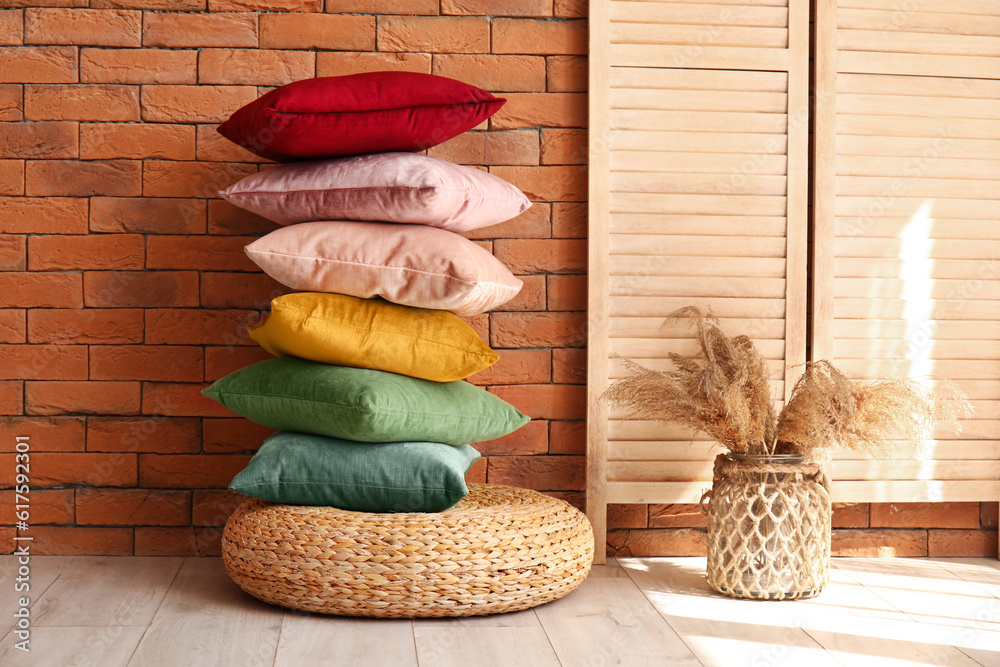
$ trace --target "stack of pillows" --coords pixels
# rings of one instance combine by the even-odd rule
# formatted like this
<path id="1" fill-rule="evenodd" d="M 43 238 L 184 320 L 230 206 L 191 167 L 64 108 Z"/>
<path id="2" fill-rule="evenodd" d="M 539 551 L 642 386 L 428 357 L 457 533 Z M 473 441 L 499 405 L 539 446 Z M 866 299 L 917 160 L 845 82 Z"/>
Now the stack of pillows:
<path id="1" fill-rule="evenodd" d="M 270 316 L 250 331 L 251 338 L 276 357 L 238 370 L 202 391 L 234 412 L 280 432 L 267 439 L 229 487 L 250 496 L 280 503 L 331 506 L 365 512 L 435 512 L 451 506 L 468 493 L 464 477 L 480 455 L 469 443 L 498 438 L 523 426 L 529 419 L 508 403 L 463 380 L 495 363 L 498 357 L 462 319 L 497 307 L 517 295 L 522 283 L 486 250 L 456 233 L 504 222 L 531 206 L 518 188 L 489 173 L 416 153 L 478 125 L 500 108 L 505 101 L 464 83 L 426 74 L 381 72 L 299 81 L 274 90 L 234 113 L 218 132 L 263 157 L 287 163 L 250 175 L 220 193 L 229 201 L 284 226 L 245 247 L 249 257 L 274 279 L 298 291 L 272 300 Z"/>

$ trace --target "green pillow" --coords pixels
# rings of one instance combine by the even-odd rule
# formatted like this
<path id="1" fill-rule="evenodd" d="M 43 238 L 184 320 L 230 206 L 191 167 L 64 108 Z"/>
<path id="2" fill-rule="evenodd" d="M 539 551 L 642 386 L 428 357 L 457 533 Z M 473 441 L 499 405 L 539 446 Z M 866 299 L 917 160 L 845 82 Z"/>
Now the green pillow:
<path id="1" fill-rule="evenodd" d="M 234 477 L 228 488 L 249 496 L 277 503 L 332 506 L 342 509 L 367 512 L 438 512 L 452 506 L 468 493 L 464 475 L 481 455 L 469 445 L 455 446 L 432 442 L 407 442 L 368 444 L 303 433 L 279 432 L 266 440 L 244 470 Z"/>
<path id="2" fill-rule="evenodd" d="M 456 445 L 499 438 L 523 426 L 529 419 L 512 406 L 482 389 L 463 381 L 441 383 L 388 372 L 323 364 L 292 357 L 282 357 L 253 364 L 230 374 L 204 389 L 202 393 L 248 419 L 278 430 L 305 432 L 367 442 L 426 441 Z"/>

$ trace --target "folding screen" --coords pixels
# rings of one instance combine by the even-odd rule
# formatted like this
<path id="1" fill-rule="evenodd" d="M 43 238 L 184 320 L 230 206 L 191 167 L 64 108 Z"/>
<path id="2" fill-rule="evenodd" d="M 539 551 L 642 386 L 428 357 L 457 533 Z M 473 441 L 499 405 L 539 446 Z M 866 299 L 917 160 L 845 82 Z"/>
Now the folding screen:
<path id="1" fill-rule="evenodd" d="M 1000 251 L 1000 4 L 997 0 L 818 0 L 816 12 L 816 98 L 814 177 L 813 359 L 828 358 L 854 378 L 937 375 L 953 379 L 969 396 L 977 412 L 958 435 L 940 428 L 928 460 L 875 461 L 842 453 L 831 467 L 834 500 L 868 501 L 993 500 L 1000 498 Z"/>
<path id="2" fill-rule="evenodd" d="M 598 545 L 605 543 L 606 503 L 694 503 L 710 482 L 714 443 L 688 432 L 643 421 L 625 420 L 598 398 L 622 368 L 612 355 L 628 356 L 656 369 L 665 367 L 668 352 L 693 352 L 690 330 L 662 324 L 666 315 L 680 306 L 697 305 L 721 318 L 726 331 L 751 335 L 771 363 L 774 395 L 780 399 L 789 391 L 805 360 L 808 152 L 808 3 L 800 1 L 715 2 L 592 0 L 590 15 L 590 285 L 588 363 L 588 510 Z"/>

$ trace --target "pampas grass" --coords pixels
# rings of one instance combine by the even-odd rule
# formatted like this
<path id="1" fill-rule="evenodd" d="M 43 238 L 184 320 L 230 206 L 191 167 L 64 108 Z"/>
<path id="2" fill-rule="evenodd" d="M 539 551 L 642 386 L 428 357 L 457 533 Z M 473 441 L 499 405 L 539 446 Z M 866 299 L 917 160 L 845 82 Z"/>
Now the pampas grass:
<path id="1" fill-rule="evenodd" d="M 747 336 L 726 337 L 716 318 L 702 314 L 696 307 L 686 307 L 668 315 L 668 320 L 687 319 L 694 325 L 701 353 L 698 357 L 686 357 L 672 353 L 667 356 L 676 368 L 666 371 L 653 371 L 629 359 L 622 359 L 628 375 L 612 384 L 602 397 L 626 410 L 628 417 L 681 425 L 706 434 L 736 454 L 800 454 L 819 460 L 828 458 L 833 447 L 841 446 L 885 458 L 909 448 L 917 452 L 939 421 L 970 415 L 971 410 L 965 396 L 952 382 L 932 378 L 927 385 L 911 379 L 889 378 L 863 384 L 850 380 L 826 360 L 808 364 L 780 415 L 776 415 L 769 388 L 769 374 L 766 361 Z"/>

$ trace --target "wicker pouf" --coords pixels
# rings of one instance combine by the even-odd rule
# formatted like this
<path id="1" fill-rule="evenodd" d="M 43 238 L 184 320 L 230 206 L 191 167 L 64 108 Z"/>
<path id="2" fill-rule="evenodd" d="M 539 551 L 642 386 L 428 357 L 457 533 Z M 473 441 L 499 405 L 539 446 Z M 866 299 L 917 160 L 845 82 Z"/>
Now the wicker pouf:
<path id="1" fill-rule="evenodd" d="M 371 514 L 324 507 L 283 505 L 248 498 L 229 518 L 222 539 L 222 556 L 228 573 L 243 590 L 266 602 L 301 610 L 338 615 L 384 617 L 429 617 L 485 615 L 526 609 L 560 598 L 578 586 L 590 571 L 594 548 L 592 529 L 585 516 L 567 503 L 530 490 L 498 485 L 470 484 L 470 494 L 451 509 L 438 513 Z"/>

